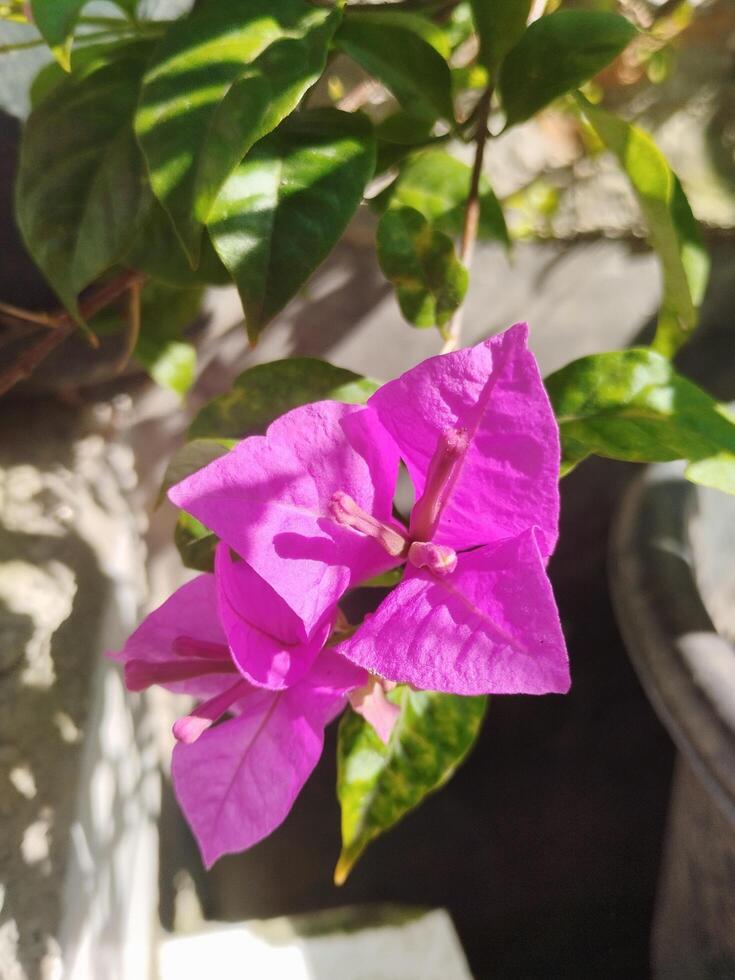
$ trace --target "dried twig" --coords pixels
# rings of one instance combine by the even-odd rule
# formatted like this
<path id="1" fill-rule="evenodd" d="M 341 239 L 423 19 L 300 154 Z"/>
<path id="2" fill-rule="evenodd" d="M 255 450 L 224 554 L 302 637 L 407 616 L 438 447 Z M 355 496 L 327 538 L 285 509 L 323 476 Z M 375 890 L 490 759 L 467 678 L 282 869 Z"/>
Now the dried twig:
<path id="1" fill-rule="evenodd" d="M 49 316 L 49 320 L 54 319 L 54 328 L 36 344 L 21 352 L 14 364 L 0 374 L 0 395 L 4 394 L 17 383 L 31 376 L 41 362 L 74 331 L 76 324 L 72 316 L 66 311 L 55 317 Z M 139 287 L 143 280 L 143 275 L 136 271 L 128 270 L 101 285 L 96 291 L 80 304 L 80 314 L 83 319 L 87 319 L 104 308 L 128 290 Z M 45 326 L 52 325 L 46 321 Z"/>

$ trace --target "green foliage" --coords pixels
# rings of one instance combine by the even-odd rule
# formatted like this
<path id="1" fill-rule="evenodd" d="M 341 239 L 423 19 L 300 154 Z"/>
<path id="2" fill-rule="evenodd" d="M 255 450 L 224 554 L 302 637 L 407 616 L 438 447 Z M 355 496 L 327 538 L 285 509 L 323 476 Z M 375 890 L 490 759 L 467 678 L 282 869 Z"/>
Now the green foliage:
<path id="1" fill-rule="evenodd" d="M 352 712 L 345 713 L 339 728 L 337 789 L 342 811 L 342 850 L 335 872 L 335 882 L 342 883 L 369 843 L 394 825 L 429 794 L 446 783 L 470 750 L 479 732 L 488 702 L 485 697 L 463 697 L 441 693 L 418 691 L 402 686 L 390 693 L 389 698 L 401 707 L 401 711 L 387 746 L 380 740 L 372 727 L 360 716 Z"/>
<path id="2" fill-rule="evenodd" d="M 350 12 L 349 8 L 335 37 L 335 45 L 357 62 L 369 73 L 386 85 L 400 102 L 415 116 L 439 117 L 453 121 L 454 115 L 451 92 L 451 77 L 448 65 L 433 43 L 426 39 L 426 29 L 417 29 L 418 16 L 398 13 Z"/>
<path id="3" fill-rule="evenodd" d="M 633 349 L 590 356 L 575 361 L 546 378 L 546 385 L 560 426 L 563 452 L 563 470 L 567 472 L 589 454 L 636 462 L 662 461 L 684 459 L 690 462 L 685 474 L 691 481 L 735 494 L 735 417 L 694 384 L 677 374 L 669 360 L 650 349 Z"/>
<path id="4" fill-rule="evenodd" d="M 558 97 L 576 88 L 597 74 L 619 55 L 636 34 L 635 28 L 624 17 L 601 11 L 560 11 L 541 18 L 530 25 L 517 44 L 505 57 L 499 75 L 499 91 L 508 126 L 525 121 Z"/>
<path id="5" fill-rule="evenodd" d="M 52 50 L 59 63 L 67 71 L 70 66 L 70 60 L 71 43 L 76 22 L 82 8 L 88 0 L 31 0 L 31 9 L 34 21 L 44 39 Z"/>
<path id="6" fill-rule="evenodd" d="M 195 271 L 191 269 L 180 241 L 167 214 L 161 205 L 154 199 L 146 217 L 126 258 L 129 264 L 159 282 L 170 286 L 188 288 L 199 286 L 230 284 L 230 276 L 213 247 L 208 233 L 202 236 L 199 266 Z"/>
<path id="7" fill-rule="evenodd" d="M 135 122 L 136 131 L 147 160 L 153 190 L 170 215 L 194 268 L 198 263 L 202 228 L 224 183 L 254 143 L 276 127 L 293 109 L 324 69 L 328 45 L 340 15 L 338 10 L 315 6 L 304 0 L 252 0 L 245 7 L 240 0 L 204 0 L 191 15 L 175 22 L 156 52 L 146 72 Z"/>
<path id="8" fill-rule="evenodd" d="M 506 55 L 521 37 L 526 29 L 526 23 L 531 7 L 532 0 L 471 0 L 472 12 L 480 42 L 479 62 L 487 68 L 491 75 L 495 74 Z"/>
<path id="9" fill-rule="evenodd" d="M 363 404 L 378 387 L 378 383 L 352 372 L 313 358 L 291 358 L 252 367 L 237 377 L 227 394 L 213 400 L 203 407 L 194 420 L 189 430 L 189 438 L 223 438 L 240 439 L 250 435 L 263 433 L 274 419 L 295 407 L 325 399 L 332 399 L 352 404 Z"/>
<path id="10" fill-rule="evenodd" d="M 151 377 L 160 385 L 183 397 L 194 382 L 196 371 L 196 352 L 194 347 L 182 339 L 182 331 L 196 321 L 201 305 L 202 289 L 175 289 L 150 281 L 143 289 L 141 299 L 141 327 L 134 354 L 137 361 L 146 368 Z"/>
<path id="11" fill-rule="evenodd" d="M 202 572 L 213 572 L 215 552 L 219 539 L 202 524 L 190 515 L 180 511 L 174 531 L 174 542 L 184 566 L 192 570 Z"/>
<path id="12" fill-rule="evenodd" d="M 358 206 L 375 166 L 375 147 L 371 123 L 362 115 L 326 109 L 298 112 L 274 133 L 257 144 L 228 178 L 209 215 L 208 230 L 215 248 L 237 285 L 243 303 L 249 335 L 254 342 L 266 324 L 286 305 L 335 245 Z"/>
<path id="13" fill-rule="evenodd" d="M 632 185 L 648 228 L 650 243 L 660 258 L 663 275 L 663 298 L 654 345 L 661 353 L 671 357 L 696 327 L 699 306 L 704 296 L 709 274 L 709 258 L 703 246 L 689 203 L 678 179 L 651 137 L 640 128 L 589 103 L 581 96 L 577 96 L 585 115 L 603 143 L 616 156 Z"/>
<path id="14" fill-rule="evenodd" d="M 443 150 L 428 150 L 414 155 L 402 169 L 390 192 L 390 206 L 414 208 L 441 231 L 451 234 L 459 234 L 462 230 L 465 207 L 471 184 L 471 168 Z M 480 180 L 480 213 L 478 231 L 479 237 L 490 240 L 498 240 L 509 246 L 509 238 L 503 212 L 485 176 Z"/>
<path id="15" fill-rule="evenodd" d="M 409 207 L 389 208 L 380 220 L 377 239 L 378 256 L 382 270 L 395 287 L 400 308 L 407 321 L 417 327 L 445 326 L 462 303 L 468 284 L 468 272 L 457 257 L 452 239 L 429 222 L 419 211 Z"/>
<path id="16" fill-rule="evenodd" d="M 68 310 L 77 314 L 77 294 L 125 256 L 152 202 L 145 182 L 144 165 L 130 126 L 138 95 L 138 84 L 150 48 L 140 42 L 115 49 L 109 61 L 79 79 L 72 75 L 52 89 L 31 113 L 23 134 L 16 190 L 16 218 L 29 251 Z"/>

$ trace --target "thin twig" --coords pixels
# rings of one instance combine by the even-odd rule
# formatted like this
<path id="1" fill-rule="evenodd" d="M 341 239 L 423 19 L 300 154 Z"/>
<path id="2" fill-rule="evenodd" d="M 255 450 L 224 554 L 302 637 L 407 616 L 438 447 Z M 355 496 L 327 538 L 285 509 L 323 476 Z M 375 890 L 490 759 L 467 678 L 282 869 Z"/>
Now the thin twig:
<path id="1" fill-rule="evenodd" d="M 488 136 L 488 121 L 493 91 L 492 86 L 488 86 L 478 103 L 477 122 L 474 139 L 475 145 L 475 153 L 469 190 L 466 203 L 463 227 L 458 256 L 469 270 L 471 263 L 478 232 L 481 206 L 480 195 L 480 184 L 482 173 L 486 141 Z M 445 331 L 445 342 L 440 353 L 447 353 L 456 349 L 459 343 L 464 307 L 463 303 L 454 314 Z"/>
<path id="2" fill-rule="evenodd" d="M 31 376 L 42 361 L 75 330 L 76 322 L 70 313 L 62 313 L 57 318 L 56 329 L 52 330 L 38 343 L 24 350 L 12 366 L 0 374 L 0 395 L 4 394 L 17 383 Z M 141 283 L 144 277 L 137 271 L 127 270 L 104 284 L 93 294 L 80 304 L 80 316 L 86 320 L 108 305 L 133 286 Z"/>
<path id="3" fill-rule="evenodd" d="M 128 313 L 126 325 L 126 331 L 124 348 L 115 370 L 115 374 L 120 374 L 127 366 L 134 352 L 140 334 L 141 318 L 141 292 L 142 280 L 136 280 L 130 284 L 128 302 Z"/>
<path id="4" fill-rule="evenodd" d="M 50 314 L 43 312 L 28 310 L 5 303 L 0 302 L 0 313 L 5 317 L 28 322 L 37 325 L 53 328 L 58 327 L 61 314 Z"/>

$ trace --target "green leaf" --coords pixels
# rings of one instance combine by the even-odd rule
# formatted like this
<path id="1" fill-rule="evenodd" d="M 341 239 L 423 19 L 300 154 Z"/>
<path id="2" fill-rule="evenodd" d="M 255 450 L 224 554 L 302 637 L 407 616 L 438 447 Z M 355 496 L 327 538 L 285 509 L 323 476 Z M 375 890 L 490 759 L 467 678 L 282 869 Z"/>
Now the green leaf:
<path id="1" fill-rule="evenodd" d="M 192 270 L 168 215 L 160 204 L 155 200 L 126 257 L 126 262 L 158 282 L 174 287 L 189 288 L 210 285 L 226 285 L 231 283 L 230 275 L 213 248 L 209 235 L 205 234 L 202 239 L 199 265 L 196 270 Z"/>
<path id="2" fill-rule="evenodd" d="M 709 258 L 704 248 L 689 204 L 679 181 L 651 137 L 640 128 L 589 103 L 581 96 L 577 97 L 587 119 L 605 146 L 616 156 L 632 185 L 648 228 L 649 241 L 661 260 L 663 279 L 663 300 L 653 347 L 670 357 L 686 341 L 696 325 L 699 307 L 704 296 L 709 274 Z"/>
<path id="3" fill-rule="evenodd" d="M 71 45 L 74 29 L 81 10 L 87 0 L 31 0 L 31 9 L 34 22 L 40 33 L 51 49 L 59 63 L 67 72 L 70 67 L 70 59 Z"/>
<path id="4" fill-rule="evenodd" d="M 352 12 L 347 8 L 343 21 L 335 36 L 335 45 L 391 90 L 398 100 L 415 115 L 427 115 L 434 119 L 438 117 L 453 121 L 454 115 L 451 92 L 451 77 L 448 64 L 432 43 L 416 30 L 416 16 L 397 13 Z"/>
<path id="5" fill-rule="evenodd" d="M 470 0 L 472 12 L 480 42 L 479 60 L 493 76 L 506 55 L 521 37 L 525 30 L 532 0 Z"/>
<path id="6" fill-rule="evenodd" d="M 637 33 L 632 24 L 621 16 L 603 11 L 560 11 L 541 18 L 530 25 L 517 44 L 505 57 L 499 75 L 499 91 L 508 126 L 524 121 L 558 97 L 576 88 L 597 74 L 619 55 Z"/>
<path id="7" fill-rule="evenodd" d="M 295 407 L 324 399 L 332 399 L 352 404 L 364 404 L 380 383 L 322 361 L 309 358 L 290 358 L 253 367 L 241 374 L 234 382 L 229 392 L 205 405 L 194 420 L 189 430 L 190 438 L 238 439 L 250 435 L 263 433 L 273 420 Z"/>
<path id="8" fill-rule="evenodd" d="M 197 360 L 196 349 L 189 343 L 181 339 L 181 332 L 195 322 L 200 312 L 203 295 L 202 289 L 171 289 L 150 281 L 144 288 L 141 300 L 141 328 L 134 354 L 137 361 L 143 365 L 157 384 L 183 397 L 195 381 Z"/>
<path id="9" fill-rule="evenodd" d="M 388 744 L 384 745 L 370 725 L 352 711 L 344 715 L 339 728 L 337 790 L 342 810 L 342 850 L 335 872 L 335 883 L 342 884 L 368 844 L 379 835 L 393 826 L 430 793 L 445 784 L 466 756 L 478 734 L 485 714 L 487 699 L 483 697 L 466 697 L 432 692 L 414 691 L 404 686 L 394 690 L 388 697 L 402 708 Z"/>
<path id="10" fill-rule="evenodd" d="M 284 307 L 336 244 L 362 199 L 363 192 L 375 169 L 375 148 L 371 125 L 365 116 L 328 109 L 298 112 L 273 134 L 257 144 L 227 180 L 212 209 L 207 226 L 213 245 L 238 287 L 243 304 L 249 336 L 255 342 L 265 325 Z"/>
<path id="11" fill-rule="evenodd" d="M 452 239 L 435 227 L 418 211 L 411 207 L 389 208 L 379 221 L 377 237 L 378 258 L 383 272 L 395 287 L 400 308 L 407 321 L 418 327 L 444 326 L 462 303 L 468 284 L 468 272 L 456 256 Z"/>
<path id="12" fill-rule="evenodd" d="M 434 124 L 433 120 L 424 116 L 415 116 L 402 108 L 381 121 L 374 129 L 376 140 L 376 158 L 375 175 L 381 174 L 401 161 L 413 151 L 430 145 L 443 137 L 435 137 L 431 135 Z"/>
<path id="13" fill-rule="evenodd" d="M 412 157 L 402 169 L 396 182 L 392 187 L 391 206 L 403 206 L 413 208 L 421 213 L 439 229 L 450 234 L 459 234 L 462 229 L 465 209 L 471 182 L 471 168 L 446 152 L 439 150 L 428 150 Z M 481 238 L 498 240 L 509 246 L 509 238 L 502 209 L 484 175 L 480 181 L 480 216 L 478 233 Z"/>
<path id="14" fill-rule="evenodd" d="M 192 265 L 197 265 L 202 227 L 223 184 L 254 143 L 273 129 L 291 112 L 324 69 L 328 45 L 340 17 L 340 11 L 316 6 L 304 0 L 248 0 L 204 0 L 191 15 L 175 22 L 157 50 L 144 79 L 135 127 L 147 160 L 153 190 L 171 216 Z"/>
<path id="15" fill-rule="evenodd" d="M 178 340 L 169 340 L 161 345 L 154 344 L 147 338 L 142 337 L 135 351 L 136 358 L 146 369 L 155 382 L 160 386 L 169 389 L 181 397 L 189 390 L 196 377 L 196 349 L 189 343 Z"/>
<path id="16" fill-rule="evenodd" d="M 735 418 L 725 406 L 719 404 L 694 384 L 676 373 L 670 361 L 660 354 L 648 349 L 632 349 L 589 356 L 573 362 L 547 378 L 545 383 L 560 425 L 565 473 L 590 454 L 637 462 L 648 462 L 684 459 L 690 463 L 686 473 L 689 480 L 735 494 Z"/>
<path id="17" fill-rule="evenodd" d="M 183 511 L 179 515 L 174 532 L 174 542 L 185 567 L 202 572 L 214 572 L 214 556 L 219 539 L 198 521 Z"/>
<path id="18" fill-rule="evenodd" d="M 77 294 L 125 255 L 152 201 L 146 182 L 143 161 L 134 138 L 131 124 L 148 46 L 138 43 L 117 49 L 115 60 L 78 80 L 72 75 L 48 94 L 31 113 L 23 134 L 16 191 L 16 212 L 18 223 L 30 253 L 67 308 L 77 315 Z"/>

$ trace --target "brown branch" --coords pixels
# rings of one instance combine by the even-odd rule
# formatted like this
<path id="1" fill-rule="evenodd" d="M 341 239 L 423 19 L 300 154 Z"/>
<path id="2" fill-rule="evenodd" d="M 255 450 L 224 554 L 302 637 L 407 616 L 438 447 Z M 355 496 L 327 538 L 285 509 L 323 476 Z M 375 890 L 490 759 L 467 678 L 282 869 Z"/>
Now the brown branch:
<path id="1" fill-rule="evenodd" d="M 469 270 L 477 238 L 481 208 L 480 187 L 486 142 L 488 137 L 488 123 L 493 91 L 492 86 L 488 86 L 478 103 L 477 110 L 477 124 L 474 137 L 475 151 L 470 184 L 465 210 L 463 227 L 459 250 L 459 256 Z M 445 331 L 445 343 L 442 348 L 442 353 L 449 353 L 457 348 L 461 332 L 464 303 L 455 312 Z"/>
<path id="2" fill-rule="evenodd" d="M 74 331 L 77 323 L 67 311 L 56 318 L 55 327 L 38 343 L 24 350 L 12 366 L 0 374 L 0 396 L 19 382 L 31 376 L 42 361 Z M 132 287 L 140 285 L 144 278 L 140 272 L 127 270 L 100 286 L 98 290 L 80 304 L 80 316 L 86 320 L 108 305 Z"/>

